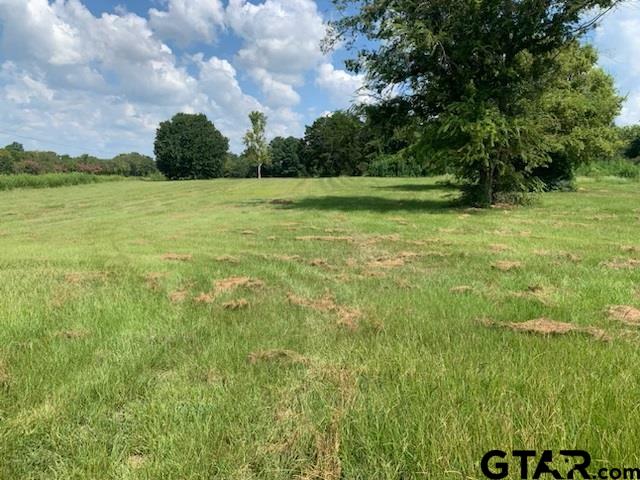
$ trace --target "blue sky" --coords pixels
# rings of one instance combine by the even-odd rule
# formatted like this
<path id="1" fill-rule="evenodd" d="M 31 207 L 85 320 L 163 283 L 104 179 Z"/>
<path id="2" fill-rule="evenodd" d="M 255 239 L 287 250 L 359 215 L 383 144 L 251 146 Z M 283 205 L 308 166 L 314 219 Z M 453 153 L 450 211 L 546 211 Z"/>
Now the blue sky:
<path id="1" fill-rule="evenodd" d="M 239 152 L 249 110 L 263 110 L 269 118 L 269 135 L 302 135 L 306 125 L 325 112 L 346 107 L 360 98 L 363 78 L 345 71 L 343 61 L 348 54 L 342 50 L 323 55 L 318 45 L 325 32 L 325 22 L 336 15 L 329 1 L 291 0 L 0 0 L 0 112 L 0 145 L 17 139 L 29 149 L 42 149 L 74 154 L 89 153 L 106 158 L 128 150 L 152 154 L 154 133 L 158 123 L 179 111 L 204 112 L 231 141 L 232 150 Z M 589 37 L 601 53 L 600 65 L 612 74 L 621 93 L 627 97 L 619 124 L 640 123 L 640 6 L 636 0 L 623 5 L 607 17 Z"/>

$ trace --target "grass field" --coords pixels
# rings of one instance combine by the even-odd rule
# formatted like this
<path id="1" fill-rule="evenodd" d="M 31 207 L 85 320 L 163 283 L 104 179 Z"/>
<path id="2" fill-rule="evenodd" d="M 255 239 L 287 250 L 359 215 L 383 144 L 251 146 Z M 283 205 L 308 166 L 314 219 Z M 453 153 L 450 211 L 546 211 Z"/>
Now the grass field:
<path id="1" fill-rule="evenodd" d="M 611 317 L 613 304 L 640 307 L 640 188 L 636 182 L 583 180 L 577 193 L 545 194 L 535 206 L 515 209 L 470 210 L 455 206 L 456 191 L 428 179 L 324 179 L 125 182 L 0 193 L 0 479 L 343 479 L 483 478 L 477 464 L 488 449 L 588 449 L 596 466 L 640 466 L 638 411 L 640 407 L 640 330 Z M 551 321 L 570 323 L 576 331 L 555 335 L 532 334 L 513 324 L 543 317 L 550 320 L 524 326 L 568 329 Z"/>

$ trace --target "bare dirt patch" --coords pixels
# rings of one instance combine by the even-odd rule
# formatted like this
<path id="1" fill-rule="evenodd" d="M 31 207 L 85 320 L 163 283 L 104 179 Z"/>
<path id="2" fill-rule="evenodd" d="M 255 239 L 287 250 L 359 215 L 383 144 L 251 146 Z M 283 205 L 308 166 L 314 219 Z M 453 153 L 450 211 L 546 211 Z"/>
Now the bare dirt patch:
<path id="1" fill-rule="evenodd" d="M 232 300 L 228 302 L 225 302 L 222 304 L 223 308 L 231 310 L 237 310 L 246 308 L 249 306 L 249 302 L 246 299 L 242 298 L 240 299 Z"/>
<path id="2" fill-rule="evenodd" d="M 628 325 L 635 326 L 640 326 L 640 309 L 631 306 L 625 305 L 616 305 L 608 307 L 607 311 L 610 318 L 624 323 Z"/>
<path id="3" fill-rule="evenodd" d="M 270 350 L 266 350 L 251 352 L 248 356 L 249 363 L 254 364 L 262 362 L 276 362 L 284 364 L 297 364 L 306 365 L 310 363 L 310 359 L 292 350 L 280 349 L 272 349 Z"/>
<path id="4" fill-rule="evenodd" d="M 501 271 L 506 272 L 522 268 L 522 263 L 518 261 L 498 261 L 492 264 L 492 268 Z"/>
<path id="5" fill-rule="evenodd" d="M 161 256 L 161 259 L 169 261 L 183 261 L 183 262 L 192 260 L 193 256 L 190 254 L 167 253 L 166 253 Z"/>

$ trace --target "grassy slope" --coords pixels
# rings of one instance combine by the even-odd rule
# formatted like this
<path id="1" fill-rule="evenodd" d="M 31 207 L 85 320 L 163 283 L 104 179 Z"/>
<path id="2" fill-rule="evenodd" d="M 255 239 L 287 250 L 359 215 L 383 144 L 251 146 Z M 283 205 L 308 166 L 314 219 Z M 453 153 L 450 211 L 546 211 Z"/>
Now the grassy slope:
<path id="1" fill-rule="evenodd" d="M 0 479 L 149 478 L 178 479 L 231 478 L 332 478 L 341 468 L 344 478 L 480 478 L 479 458 L 490 448 L 581 448 L 589 450 L 598 466 L 640 465 L 640 431 L 637 427 L 640 381 L 640 337 L 605 317 L 607 304 L 639 305 L 640 268 L 615 270 L 599 265 L 603 261 L 640 255 L 623 251 L 621 245 L 640 245 L 640 190 L 633 183 L 585 182 L 578 193 L 547 194 L 538 206 L 514 210 L 468 211 L 452 208 L 446 201 L 454 192 L 436 187 L 431 179 L 337 179 L 209 181 L 173 183 L 124 182 L 49 190 L 0 192 L 0 462 Z M 483 316 L 499 321 L 523 321 L 540 317 L 605 328 L 615 339 L 606 343 L 581 334 L 543 337 L 484 326 L 476 320 Z M 330 291 L 338 304 L 362 311 L 356 331 L 338 324 L 338 313 L 291 305 L 287 293 L 315 299 Z M 214 280 L 244 275 L 264 281 L 264 288 L 226 291 L 209 304 L 192 301 L 192 296 L 211 290 Z M 247 361 L 249 353 L 283 348 L 304 355 L 304 361 Z M 396 268 L 371 268 L 367 263 L 404 250 L 422 255 Z M 536 284 L 545 287 L 545 301 L 512 295 Z M 521 261 L 522 269 L 504 273 L 490 267 L 497 260 Z M 242 297 L 251 303 L 246 310 L 225 310 L 221 303 Z M 350 236 L 354 241 L 295 240 L 304 235 Z M 160 257 L 167 252 L 193 255 L 190 261 L 166 261 Z M 188 299 L 174 304 L 168 295 L 185 289 Z M 455 295 L 448 290 L 459 285 L 474 286 L 474 291 Z M 273 254 L 300 255 L 305 261 L 276 259 Z M 224 254 L 238 257 L 239 264 L 215 259 Z M 274 198 L 294 200 L 292 205 L 271 205 Z M 494 253 L 489 244 L 505 244 L 509 250 Z M 166 274 L 155 282 L 144 279 L 150 272 Z M 313 258 L 324 258 L 329 266 L 310 266 Z M 377 238 L 395 233 L 404 241 Z"/>

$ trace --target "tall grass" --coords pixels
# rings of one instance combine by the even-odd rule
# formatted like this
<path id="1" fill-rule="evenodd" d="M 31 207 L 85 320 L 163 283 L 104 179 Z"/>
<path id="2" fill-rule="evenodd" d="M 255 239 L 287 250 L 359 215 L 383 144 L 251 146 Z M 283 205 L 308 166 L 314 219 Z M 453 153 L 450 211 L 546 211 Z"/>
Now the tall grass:
<path id="1" fill-rule="evenodd" d="M 76 185 L 82 184 L 99 183 L 125 180 L 125 177 L 119 176 L 100 176 L 84 173 L 54 173 L 50 174 L 36 175 L 27 174 L 5 175 L 0 175 L 0 191 L 21 188 L 47 188 Z"/>
<path id="2" fill-rule="evenodd" d="M 578 168 L 576 173 L 580 176 L 595 177 L 595 178 L 606 177 L 619 177 L 636 180 L 640 180 L 640 164 L 634 163 L 631 161 L 620 158 L 608 161 L 599 161 L 583 165 Z"/>

